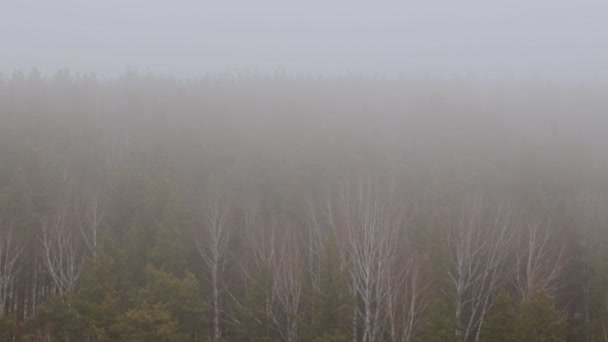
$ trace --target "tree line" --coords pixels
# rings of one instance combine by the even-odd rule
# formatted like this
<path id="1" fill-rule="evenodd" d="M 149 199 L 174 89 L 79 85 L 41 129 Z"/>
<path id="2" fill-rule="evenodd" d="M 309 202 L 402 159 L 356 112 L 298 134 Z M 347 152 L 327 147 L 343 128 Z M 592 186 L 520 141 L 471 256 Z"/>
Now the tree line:
<path id="1" fill-rule="evenodd" d="M 608 341 L 608 164 L 605 155 L 608 102 L 602 85 L 556 85 L 538 82 L 497 82 L 460 79 L 403 78 L 385 79 L 356 75 L 331 78 L 306 75 L 221 74 L 188 80 L 130 71 L 112 81 L 61 71 L 50 77 L 34 71 L 0 78 L 0 341 Z"/>

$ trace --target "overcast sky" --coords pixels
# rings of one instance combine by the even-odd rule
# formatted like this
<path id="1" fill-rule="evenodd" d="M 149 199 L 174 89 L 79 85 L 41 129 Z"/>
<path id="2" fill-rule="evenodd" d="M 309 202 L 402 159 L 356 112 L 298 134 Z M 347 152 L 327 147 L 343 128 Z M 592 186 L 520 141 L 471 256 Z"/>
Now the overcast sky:
<path id="1" fill-rule="evenodd" d="M 359 2 L 305 0 L 288 1 L 119 0 L 0 0 L 0 71 L 7 73 L 17 69 L 29 70 L 35 68 L 47 73 L 66 67 L 75 71 L 95 72 L 103 77 L 122 73 L 128 66 L 181 76 L 196 76 L 209 72 L 243 69 L 265 71 L 282 70 L 290 72 L 340 73 L 351 71 L 378 72 L 390 75 L 402 72 L 409 74 L 427 73 L 445 76 L 471 74 L 482 77 L 535 78 L 587 80 L 608 80 L 608 0 L 424 0 L 392 2 L 373 1 Z"/>

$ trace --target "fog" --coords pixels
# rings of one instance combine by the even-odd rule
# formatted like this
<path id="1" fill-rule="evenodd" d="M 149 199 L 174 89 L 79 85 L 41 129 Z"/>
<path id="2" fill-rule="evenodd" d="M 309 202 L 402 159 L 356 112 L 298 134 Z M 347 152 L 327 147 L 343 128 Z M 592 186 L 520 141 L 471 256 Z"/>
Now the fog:
<path id="1" fill-rule="evenodd" d="M 386 3 L 214 4 L 190 1 L 6 1 L 0 13 L 0 342 L 84 341 L 177 342 L 276 341 L 299 342 L 373 342 L 608 341 L 608 76 L 606 4 L 599 1 L 420 2 Z"/>
<path id="2" fill-rule="evenodd" d="M 467 1 L 393 1 L 383 2 L 309 1 L 294 3 L 271 1 L 256 2 L 236 1 L 219 2 L 184 0 L 177 1 L 139 0 L 78 1 L 74 0 L 26 1 L 3 1 L 0 17 L 1 71 L 36 68 L 48 74 L 65 67 L 75 71 L 95 72 L 100 76 L 116 76 L 129 67 L 186 77 L 203 75 L 208 72 L 243 70 L 272 72 L 279 69 L 289 72 L 336 73 L 356 72 L 381 73 L 391 76 L 399 73 L 447 76 L 471 74 L 478 77 L 532 79 L 537 78 L 574 81 L 605 80 L 608 75 L 608 26 L 605 19 L 608 4 L 601 0 Z"/>

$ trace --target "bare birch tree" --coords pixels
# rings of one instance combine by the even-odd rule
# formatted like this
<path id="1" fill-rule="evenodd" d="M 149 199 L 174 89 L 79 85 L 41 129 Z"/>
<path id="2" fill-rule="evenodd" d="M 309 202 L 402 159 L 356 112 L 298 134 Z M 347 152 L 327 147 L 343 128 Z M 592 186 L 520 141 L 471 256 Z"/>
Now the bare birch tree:
<path id="1" fill-rule="evenodd" d="M 59 294 L 63 294 L 73 292 L 76 288 L 77 283 L 84 269 L 86 257 L 81 236 L 74 226 L 74 213 L 68 208 L 59 211 L 42 222 L 42 236 L 41 241 L 43 258 L 46 269 L 52 280 L 55 291 Z"/>
<path id="2" fill-rule="evenodd" d="M 78 213 L 78 225 L 85 244 L 91 255 L 94 261 L 96 259 L 100 230 L 105 211 L 105 207 L 103 197 L 99 191 L 91 191 L 91 192 L 77 197 L 75 203 Z"/>
<path id="3" fill-rule="evenodd" d="M 290 231 L 286 232 L 278 252 L 273 261 L 273 293 L 275 297 L 278 308 L 271 316 L 283 340 L 287 342 L 296 342 L 300 340 L 299 323 L 299 317 L 302 298 L 302 279 L 300 271 L 300 254 L 293 240 L 294 238 Z"/>
<path id="4" fill-rule="evenodd" d="M 249 203 L 244 210 L 244 234 L 246 243 L 250 258 L 248 260 L 236 261 L 244 277 L 245 296 L 251 295 L 251 283 L 255 281 L 256 274 L 264 274 L 270 276 L 263 292 L 262 306 L 263 316 L 255 315 L 249 318 L 254 320 L 258 325 L 267 329 L 269 329 L 267 319 L 271 321 L 276 320 L 277 311 L 276 304 L 277 300 L 275 291 L 272 271 L 275 263 L 276 254 L 276 223 L 274 220 L 268 224 L 260 223 L 257 202 Z M 239 307 L 243 308 L 243 304 L 235 296 L 231 296 L 233 300 Z"/>
<path id="5" fill-rule="evenodd" d="M 227 224 L 228 206 L 224 200 L 218 194 L 213 194 L 208 199 L 204 205 L 203 211 L 204 215 L 203 234 L 197 239 L 196 244 L 200 255 L 204 261 L 211 278 L 211 301 L 213 313 L 213 326 L 212 339 L 217 342 L 221 340 L 221 330 L 220 323 L 223 310 L 221 300 L 222 293 L 224 289 L 224 280 L 223 275 L 225 263 L 225 256 L 230 234 L 229 228 Z"/>
<path id="6" fill-rule="evenodd" d="M 353 187 L 347 186 L 341 194 L 337 204 L 330 209 L 332 219 L 351 274 L 351 290 L 361 303 L 357 312 L 363 323 L 361 341 L 368 342 L 380 340 L 381 334 L 387 323 L 388 317 L 386 313 L 387 305 L 392 290 L 390 274 L 397 260 L 399 229 L 403 226 L 405 217 L 402 211 L 395 205 L 394 190 L 391 186 L 385 189 L 371 182 L 356 183 Z M 353 340 L 358 340 L 357 318 L 353 318 Z"/>
<path id="7" fill-rule="evenodd" d="M 557 281 L 563 262 L 563 248 L 557 249 L 550 247 L 551 229 L 551 224 L 531 223 L 521 227 L 519 234 L 519 247 L 516 252 L 516 265 L 517 269 L 515 279 L 516 288 L 522 300 L 526 301 L 538 291 L 543 290 L 552 297 L 557 293 L 559 286 Z"/>
<path id="8" fill-rule="evenodd" d="M 493 210 L 484 206 L 483 199 L 480 197 L 472 201 L 465 203 L 459 216 L 449 222 L 448 241 L 452 264 L 448 273 L 455 296 L 455 318 L 457 325 L 456 335 L 460 341 L 468 341 L 472 339 L 478 341 L 484 320 L 492 304 L 492 299 L 495 294 L 505 282 L 510 271 L 507 264 L 507 260 L 512 250 L 514 231 L 516 225 L 512 212 L 503 206 Z"/>
<path id="9" fill-rule="evenodd" d="M 305 245 L 305 263 L 311 287 L 317 292 L 321 292 L 320 279 L 322 258 L 324 251 L 324 240 L 327 232 L 323 232 L 322 224 L 318 215 L 317 210 L 310 199 L 308 206 L 309 210 L 308 215 L 308 225 L 304 235 Z"/>
<path id="10" fill-rule="evenodd" d="M 423 267 L 421 258 L 417 256 L 408 256 L 391 274 L 391 280 L 389 287 L 387 305 L 387 310 L 390 341 L 403 342 L 411 341 L 415 338 L 415 333 L 422 324 L 422 318 L 426 305 L 423 294 L 425 286 L 421 268 Z"/>
<path id="11" fill-rule="evenodd" d="M 12 226 L 8 225 L 5 227 L 0 225 L 0 315 L 4 314 L 12 290 L 14 286 L 15 279 L 18 268 L 17 262 L 19 259 L 22 249 L 16 242 L 13 237 L 13 231 Z"/>
<path id="12" fill-rule="evenodd" d="M 251 205 L 245 209 L 244 219 L 246 239 L 253 256 L 253 261 L 257 269 L 265 267 L 270 268 L 275 257 L 276 234 L 276 221 L 272 220 L 269 225 L 261 224 L 260 225 L 258 209 L 256 205 Z M 260 229 L 260 228 L 268 227 L 270 229 Z"/>

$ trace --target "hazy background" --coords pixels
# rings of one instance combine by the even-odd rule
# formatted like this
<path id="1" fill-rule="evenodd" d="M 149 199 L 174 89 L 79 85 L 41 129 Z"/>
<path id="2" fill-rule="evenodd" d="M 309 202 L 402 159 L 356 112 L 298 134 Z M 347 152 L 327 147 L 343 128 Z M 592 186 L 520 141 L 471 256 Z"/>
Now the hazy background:
<path id="1" fill-rule="evenodd" d="M 37 68 L 45 74 L 65 67 L 75 71 L 95 72 L 102 77 L 120 75 L 128 67 L 183 76 L 197 76 L 209 72 L 246 69 L 269 72 L 279 69 L 289 72 L 309 72 L 330 74 L 346 72 L 428 74 L 450 77 L 456 75 L 497 78 L 549 79 L 559 81 L 608 80 L 608 1 L 598 0 L 420 1 L 384 2 L 300 1 L 296 3 L 272 1 L 204 1 L 116 0 L 94 1 L 60 0 L 50 1 L 0 0 L 0 71 L 8 73 L 14 70 Z"/>
<path id="2" fill-rule="evenodd" d="M 608 23 L 608 0 L 422 0 L 397 2 L 308 0 L 291 1 L 47 0 L 0 0 L 0 341 L 375 341 L 507 341 L 608 342 Z"/>

